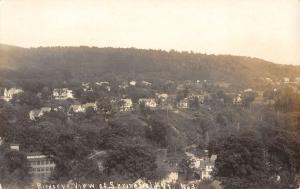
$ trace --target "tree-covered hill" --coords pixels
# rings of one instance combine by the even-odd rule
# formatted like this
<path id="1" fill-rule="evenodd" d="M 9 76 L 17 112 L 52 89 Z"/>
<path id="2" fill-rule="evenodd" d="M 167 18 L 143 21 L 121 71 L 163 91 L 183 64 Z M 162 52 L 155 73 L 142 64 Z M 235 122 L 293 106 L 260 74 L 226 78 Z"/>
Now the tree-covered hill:
<path id="1" fill-rule="evenodd" d="M 146 50 L 131 48 L 127 49 L 119 48 L 101 48 L 81 46 L 79 47 L 56 47 L 22 48 L 4 45 L 0 45 L 0 57 L 1 78 L 38 79 L 43 80 L 47 79 L 58 80 L 92 81 L 106 78 L 110 79 L 119 76 L 127 79 L 134 78 L 145 78 L 156 79 L 154 78 L 177 80 L 206 80 L 228 82 L 236 86 L 256 86 L 258 78 L 267 77 L 276 80 L 285 77 L 294 78 L 300 75 L 300 66 L 280 65 L 255 58 L 225 55 L 209 55 L 190 52 L 183 52 L 155 50 Z"/>

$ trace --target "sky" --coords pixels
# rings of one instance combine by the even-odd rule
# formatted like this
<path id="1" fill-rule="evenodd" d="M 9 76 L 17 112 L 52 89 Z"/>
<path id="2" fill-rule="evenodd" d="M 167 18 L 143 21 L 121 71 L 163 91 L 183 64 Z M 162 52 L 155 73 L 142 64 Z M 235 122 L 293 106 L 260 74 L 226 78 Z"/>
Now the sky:
<path id="1" fill-rule="evenodd" d="M 256 57 L 282 64 L 300 64 L 300 0 L 0 0 L 0 43 L 28 47 L 51 46 L 77 46 L 81 45 L 103 47 L 131 47 L 147 49 L 159 49 L 168 50 L 173 49 L 181 51 L 191 51 L 209 54 L 226 54 Z"/>

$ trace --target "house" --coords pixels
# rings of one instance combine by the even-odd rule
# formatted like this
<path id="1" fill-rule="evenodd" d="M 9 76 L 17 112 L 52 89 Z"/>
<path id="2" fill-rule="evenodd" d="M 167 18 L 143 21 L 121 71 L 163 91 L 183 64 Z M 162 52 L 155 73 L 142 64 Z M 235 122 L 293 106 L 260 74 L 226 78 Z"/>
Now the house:
<path id="1" fill-rule="evenodd" d="M 214 167 L 214 163 L 207 163 L 203 169 L 201 175 L 201 180 L 206 179 L 211 179 L 212 177 L 212 172 Z"/>
<path id="2" fill-rule="evenodd" d="M 187 98 L 185 98 L 181 100 L 177 103 L 177 107 L 181 109 L 187 109 L 189 106 L 189 99 Z"/>
<path id="3" fill-rule="evenodd" d="M 216 158 L 217 160 L 217 155 L 212 155 L 209 159 L 209 157 L 204 158 L 204 159 L 201 163 L 201 180 L 206 179 L 210 179 L 212 178 L 212 174 L 215 164 Z"/>
<path id="4" fill-rule="evenodd" d="M 199 169 L 201 164 L 201 161 L 205 160 L 203 158 L 199 158 L 194 155 L 194 154 L 189 152 L 185 152 L 185 153 L 189 159 L 190 159 L 192 163 L 191 164 L 191 168 Z"/>
<path id="5" fill-rule="evenodd" d="M 136 85 L 136 81 L 130 81 L 129 83 L 131 86 L 135 86 Z"/>
<path id="6" fill-rule="evenodd" d="M 233 104 L 241 104 L 242 102 L 242 96 L 243 95 L 239 94 L 237 96 L 233 98 Z"/>
<path id="7" fill-rule="evenodd" d="M 84 82 L 81 84 L 83 88 L 83 91 L 88 92 L 88 91 L 91 92 L 93 91 L 92 86 L 91 88 L 90 83 L 86 83 Z"/>
<path id="8" fill-rule="evenodd" d="M 0 147 L 3 143 L 3 140 L 1 136 L 0 139 Z"/>
<path id="9" fill-rule="evenodd" d="M 154 98 L 142 98 L 140 99 L 139 99 L 138 103 L 140 104 L 144 103 L 146 107 L 152 108 L 156 108 L 157 106 L 157 104 Z"/>
<path id="10" fill-rule="evenodd" d="M 20 146 L 19 144 L 10 144 L 10 149 L 13 150 L 19 151 L 20 149 L 19 145 Z"/>
<path id="11" fill-rule="evenodd" d="M 123 83 L 118 86 L 120 89 L 125 89 L 129 87 L 129 85 L 123 82 Z"/>
<path id="12" fill-rule="evenodd" d="M 110 83 L 108 81 L 104 81 L 102 82 L 96 82 L 95 84 L 99 86 L 105 88 L 109 93 L 111 90 Z"/>
<path id="13" fill-rule="evenodd" d="M 199 103 L 203 104 L 205 100 L 205 95 L 193 94 L 189 95 L 188 98 L 189 100 L 193 100 L 197 99 Z"/>
<path id="14" fill-rule="evenodd" d="M 69 112 L 71 110 L 76 113 L 83 112 L 81 113 L 85 112 L 85 107 L 84 109 L 83 105 L 79 104 L 77 105 L 71 105 L 69 109 Z"/>
<path id="15" fill-rule="evenodd" d="M 110 85 L 110 82 L 106 81 L 102 81 L 104 82 L 95 82 L 95 84 L 101 86 L 106 85 Z"/>
<path id="16" fill-rule="evenodd" d="M 34 183 L 43 183 L 48 181 L 56 165 L 55 164 L 51 157 L 45 155 L 39 152 L 33 152 L 35 153 L 30 153 L 26 154 L 26 156 L 29 166 L 30 170 L 29 173 L 31 176 Z"/>
<path id="17" fill-rule="evenodd" d="M 71 105 L 69 109 L 69 114 L 71 110 L 76 113 L 82 112 L 82 113 L 86 112 L 86 109 L 91 108 L 96 111 L 97 111 L 97 103 L 96 102 L 92 103 L 80 104 L 75 104 Z"/>
<path id="18" fill-rule="evenodd" d="M 127 99 L 121 99 L 120 102 L 121 103 L 120 106 L 120 111 L 123 112 L 132 110 L 133 103 L 131 99 L 125 98 Z"/>
<path id="19" fill-rule="evenodd" d="M 72 90 L 70 90 L 67 88 L 61 88 L 63 89 L 58 88 L 56 89 L 54 89 L 53 92 L 53 97 L 57 100 L 61 100 L 74 99 L 74 95 Z"/>
<path id="20" fill-rule="evenodd" d="M 197 157 L 193 154 L 188 152 L 186 152 L 186 154 L 190 159 L 192 161 L 191 166 L 191 168 L 195 169 L 196 175 L 197 173 L 200 177 L 200 180 L 206 179 L 210 179 L 212 178 L 212 174 L 215 164 L 216 158 L 217 160 L 217 155 L 211 155 L 211 157 L 209 157 L 206 155 L 202 157 Z"/>
<path id="21" fill-rule="evenodd" d="M 162 102 L 165 102 L 168 98 L 168 94 L 164 93 L 158 94 L 160 93 L 156 93 L 157 98 Z"/>
<path id="22" fill-rule="evenodd" d="M 1 98 L 6 101 L 8 102 L 9 101 L 13 98 L 14 95 L 24 92 L 22 89 L 14 88 L 12 88 L 8 90 L 5 88 L 4 91 L 4 93 L 2 97 Z"/>
<path id="23" fill-rule="evenodd" d="M 51 108 L 49 107 L 43 107 L 40 109 L 36 109 L 32 110 L 29 112 L 29 116 L 30 120 L 36 120 L 37 117 L 41 117 L 43 116 L 45 112 L 50 112 L 51 110 Z"/>

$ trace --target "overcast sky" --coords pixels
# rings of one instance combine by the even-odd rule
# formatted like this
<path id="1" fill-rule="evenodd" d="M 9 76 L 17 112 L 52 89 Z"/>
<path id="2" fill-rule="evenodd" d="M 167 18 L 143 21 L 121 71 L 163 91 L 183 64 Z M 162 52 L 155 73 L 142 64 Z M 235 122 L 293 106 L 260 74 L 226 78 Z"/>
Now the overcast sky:
<path id="1" fill-rule="evenodd" d="M 161 49 L 192 50 L 196 52 L 211 54 L 227 54 L 251 56 L 266 59 L 277 63 L 290 64 L 300 64 L 300 0 L 295 0 L 0 0 L 0 43 L 29 47 L 46 46 L 76 46 L 83 45 L 103 47 L 132 47 L 148 49 Z"/>

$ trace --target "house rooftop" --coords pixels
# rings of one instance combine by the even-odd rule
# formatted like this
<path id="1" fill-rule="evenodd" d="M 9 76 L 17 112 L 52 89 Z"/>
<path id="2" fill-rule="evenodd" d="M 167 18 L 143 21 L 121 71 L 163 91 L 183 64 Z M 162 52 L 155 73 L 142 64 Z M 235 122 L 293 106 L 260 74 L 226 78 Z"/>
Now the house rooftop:
<path id="1" fill-rule="evenodd" d="M 26 155 L 28 160 L 37 159 L 42 159 L 50 157 L 46 155 L 45 155 L 41 152 L 29 152 L 31 153 L 26 153 Z"/>

